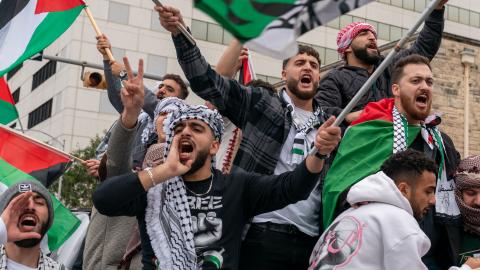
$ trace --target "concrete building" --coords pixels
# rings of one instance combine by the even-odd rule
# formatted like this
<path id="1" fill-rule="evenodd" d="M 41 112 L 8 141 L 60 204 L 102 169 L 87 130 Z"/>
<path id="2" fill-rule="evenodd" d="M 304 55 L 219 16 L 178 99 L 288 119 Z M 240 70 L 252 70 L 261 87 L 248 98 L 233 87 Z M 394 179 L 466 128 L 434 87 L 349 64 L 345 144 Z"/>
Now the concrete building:
<path id="1" fill-rule="evenodd" d="M 20 67 L 7 74 L 8 82 L 16 100 L 22 123 L 30 135 L 67 151 L 85 147 L 93 136 L 102 134 L 119 116 L 109 103 L 106 91 L 90 88 L 83 88 L 81 79 L 81 68 L 73 65 L 45 61 L 27 61 Z M 470 122 L 471 127 L 476 126 L 479 122 L 477 105 L 480 98 L 480 79 L 477 66 L 479 62 L 480 8 L 476 0 L 450 0 L 447 7 L 445 32 L 449 34 L 435 62 L 441 95 L 436 101 L 435 108 L 446 112 L 445 122 L 452 132 L 457 146 L 461 151 L 463 144 L 463 133 L 458 132 L 464 120 L 462 100 L 464 100 L 462 84 L 464 70 L 461 53 L 464 47 L 472 48 L 475 61 L 470 67 L 471 100 L 470 114 L 474 118 Z M 170 36 L 159 25 L 158 16 L 153 10 L 153 3 L 149 0 L 96 0 L 87 2 L 100 28 L 110 39 L 113 45 L 113 53 L 118 61 L 125 54 L 135 66 L 139 58 L 145 59 L 146 72 L 161 75 L 167 72 L 182 74 Z M 428 0 L 377 0 L 308 33 L 297 40 L 316 47 L 325 66 L 339 61 L 336 51 L 336 36 L 340 28 L 354 21 L 365 21 L 374 25 L 378 29 L 379 45 L 387 44 L 400 38 L 414 23 L 427 4 Z M 164 4 L 170 4 L 180 8 L 200 48 L 208 61 L 215 65 L 232 36 L 205 14 L 194 8 L 192 0 L 165 0 Z M 44 54 L 101 64 L 101 56 L 97 51 L 94 31 L 85 15 L 81 14 L 69 30 L 65 33 L 53 44 L 45 50 Z M 253 52 L 253 63 L 259 78 L 273 83 L 278 82 L 281 72 L 281 61 L 257 54 Z M 471 130 L 472 136 L 470 154 L 480 153 L 480 133 L 476 130 Z M 188 100 L 193 103 L 202 103 L 201 99 L 191 94 Z M 147 81 L 146 85 L 153 85 L 153 81 Z"/>

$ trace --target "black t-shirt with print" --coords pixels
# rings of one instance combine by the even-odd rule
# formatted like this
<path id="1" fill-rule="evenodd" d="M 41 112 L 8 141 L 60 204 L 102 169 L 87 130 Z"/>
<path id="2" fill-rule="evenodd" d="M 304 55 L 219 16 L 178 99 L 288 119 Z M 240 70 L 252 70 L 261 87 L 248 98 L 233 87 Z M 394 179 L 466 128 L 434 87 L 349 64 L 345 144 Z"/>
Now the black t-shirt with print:
<path id="1" fill-rule="evenodd" d="M 283 208 L 289 204 L 306 199 L 317 182 L 319 174 L 311 174 L 306 168 L 304 161 L 293 171 L 278 175 L 262 175 L 238 170 L 234 173 L 225 175 L 217 170 L 213 170 L 213 180 L 210 192 L 210 179 L 193 182 L 185 181 L 187 189 L 187 195 L 190 206 L 194 235 L 194 240 L 199 263 L 204 269 L 238 269 L 240 253 L 241 236 L 244 225 L 252 217 L 259 214 Z M 146 202 L 146 193 L 136 173 L 129 173 L 107 179 L 98 187 L 93 196 L 94 205 L 99 212 L 108 216 L 138 216 L 142 241 L 142 249 L 150 246 L 150 241 L 146 232 L 144 217 Z M 150 258 L 144 258 L 143 262 L 148 261 Z M 149 268 L 144 265 L 144 269 Z"/>

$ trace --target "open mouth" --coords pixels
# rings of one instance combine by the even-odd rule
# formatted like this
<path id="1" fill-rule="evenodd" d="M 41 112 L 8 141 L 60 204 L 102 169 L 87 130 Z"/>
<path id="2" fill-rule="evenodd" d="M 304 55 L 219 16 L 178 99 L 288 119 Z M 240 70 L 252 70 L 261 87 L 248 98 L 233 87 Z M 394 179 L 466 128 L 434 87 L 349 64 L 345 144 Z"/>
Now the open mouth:
<path id="1" fill-rule="evenodd" d="M 194 146 L 192 142 L 188 140 L 183 140 L 181 141 L 180 142 L 179 149 L 180 155 L 180 159 L 181 161 L 185 161 L 191 159 L 192 154 L 194 149 Z"/>
<path id="2" fill-rule="evenodd" d="M 368 47 L 366 48 L 370 49 L 377 50 L 377 45 L 374 43 L 370 43 Z"/>
<path id="3" fill-rule="evenodd" d="M 20 228 L 24 231 L 33 231 L 33 230 L 36 226 L 38 222 L 37 218 L 35 215 L 31 214 L 24 214 L 24 215 L 20 217 L 19 222 Z"/>
<path id="4" fill-rule="evenodd" d="M 312 80 L 312 79 L 311 75 L 307 74 L 303 75 L 302 75 L 300 79 L 300 83 L 303 85 L 307 86 L 311 84 Z"/>
<path id="5" fill-rule="evenodd" d="M 424 107 L 426 107 L 428 103 L 429 98 L 428 97 L 426 94 L 422 94 L 417 96 L 415 101 L 416 101 L 417 106 Z"/>

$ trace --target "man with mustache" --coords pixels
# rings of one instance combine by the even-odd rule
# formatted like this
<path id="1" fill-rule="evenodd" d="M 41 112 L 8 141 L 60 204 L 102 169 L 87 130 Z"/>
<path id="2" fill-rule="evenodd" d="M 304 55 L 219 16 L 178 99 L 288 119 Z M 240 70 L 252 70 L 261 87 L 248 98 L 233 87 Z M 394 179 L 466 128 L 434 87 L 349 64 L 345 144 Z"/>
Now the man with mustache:
<path id="1" fill-rule="evenodd" d="M 37 182 L 31 181 L 23 181 L 9 187 L 0 197 L 0 210 L 2 210 L 0 225 L 0 264 L 0 269 L 5 270 L 30 270 L 34 269 L 47 270 L 55 270 L 64 269 L 63 265 L 60 264 L 43 254 L 40 248 L 40 242 L 43 238 L 53 223 L 54 216 L 54 212 L 50 195 L 47 189 Z"/>
<path id="2" fill-rule="evenodd" d="M 423 259 L 429 269 L 444 269 L 454 264 L 456 242 L 455 223 L 460 219 L 460 214 L 456 205 L 453 192 L 454 183 L 453 176 L 459 159 L 459 155 L 449 137 L 439 131 L 437 126 L 441 121 L 439 116 L 429 117 L 431 109 L 433 94 L 433 77 L 428 59 L 414 53 L 401 59 L 395 63 L 392 73 L 392 92 L 395 98 L 385 99 L 378 102 L 372 102 L 367 105 L 358 119 L 354 121 L 342 140 L 336 157 L 325 179 L 323 199 L 325 225 L 329 225 L 333 218 L 348 207 L 345 200 L 349 188 L 363 178 L 379 170 L 382 162 L 394 153 L 410 148 L 423 152 L 435 162 L 439 168 L 437 175 L 436 203 L 420 222 L 420 226 L 432 243 L 431 248 Z M 366 140 L 362 141 L 359 136 L 365 136 Z"/>
<path id="3" fill-rule="evenodd" d="M 243 138 L 233 163 L 232 173 L 239 168 L 246 171 L 270 175 L 291 171 L 304 160 L 312 148 L 316 130 L 326 119 L 321 107 L 313 98 L 318 88 L 320 61 L 318 52 L 308 46 L 300 46 L 297 55 L 283 61 L 281 76 L 287 85 L 277 94 L 263 87 L 247 87 L 240 85 L 237 81 L 220 76 L 205 60 L 198 47 L 190 44 L 179 32 L 176 27 L 179 23 L 185 25 L 181 14 L 177 8 L 165 6 L 157 8 L 161 24 L 167 31 L 171 32 L 179 62 L 194 92 L 214 105 L 222 115 L 231 120 L 233 124 L 242 130 Z M 241 269 L 305 269 L 308 265 L 308 256 L 320 233 L 320 213 L 321 191 L 317 186 L 307 199 L 281 209 L 254 217 L 243 244 L 241 255 Z M 328 158 L 320 155 L 322 159 Z"/>
<path id="4" fill-rule="evenodd" d="M 337 50 L 346 64 L 328 72 L 321 80 L 318 92 L 315 98 L 328 114 L 338 116 L 358 91 L 384 59 L 377 47 L 377 33 L 373 25 L 363 22 L 353 22 L 339 31 L 337 38 Z M 399 59 L 410 54 L 419 54 L 424 56 L 431 60 L 435 56 L 440 46 L 444 24 L 444 5 L 449 0 L 443 0 L 426 20 L 424 25 L 417 39 L 412 46 L 399 52 L 395 59 Z M 390 89 L 392 83 L 391 72 L 391 67 L 385 70 L 373 84 L 370 91 L 365 94 L 351 112 L 345 119 L 346 125 L 357 119 L 363 109 L 369 102 L 378 101 L 384 98 L 394 97 Z"/>

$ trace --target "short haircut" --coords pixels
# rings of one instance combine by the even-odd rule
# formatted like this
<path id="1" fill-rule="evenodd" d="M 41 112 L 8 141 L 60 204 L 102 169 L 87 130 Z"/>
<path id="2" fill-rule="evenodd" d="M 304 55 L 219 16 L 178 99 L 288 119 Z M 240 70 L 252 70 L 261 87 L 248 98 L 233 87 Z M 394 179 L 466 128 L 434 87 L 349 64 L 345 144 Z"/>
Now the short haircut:
<path id="1" fill-rule="evenodd" d="M 277 92 L 276 88 L 271 84 L 265 81 L 258 79 L 254 79 L 256 80 L 253 80 L 248 83 L 247 82 L 247 86 L 257 87 L 261 87 L 271 91 L 275 93 Z"/>
<path id="2" fill-rule="evenodd" d="M 180 95 L 178 98 L 185 100 L 187 97 L 189 93 L 188 88 L 187 86 L 183 80 L 179 75 L 173 74 L 166 74 L 163 76 L 163 80 L 169 79 L 175 81 L 180 87 Z"/>
<path id="3" fill-rule="evenodd" d="M 321 61 L 319 57 L 319 54 L 313 47 L 305 45 L 298 45 L 298 51 L 297 55 L 302 54 L 307 54 L 307 55 L 315 57 L 317 59 L 319 66 L 321 65 Z M 283 61 L 282 67 L 284 70 L 288 62 L 291 58 L 289 58 L 284 60 Z"/>
<path id="4" fill-rule="evenodd" d="M 398 84 L 398 83 L 403 76 L 404 67 L 410 64 L 423 64 L 429 67 L 430 71 L 431 70 L 430 61 L 429 59 L 425 57 L 418 54 L 412 54 L 401 58 L 394 64 L 392 72 L 392 81 L 394 84 Z"/>
<path id="5" fill-rule="evenodd" d="M 424 153 L 411 149 L 407 149 L 407 150 L 393 154 L 390 158 L 385 161 L 381 167 L 381 170 L 397 184 L 401 182 L 406 182 L 412 186 L 416 186 L 416 181 L 425 171 L 433 173 L 436 175 L 438 169 L 437 166 L 432 159 L 428 158 Z"/>

